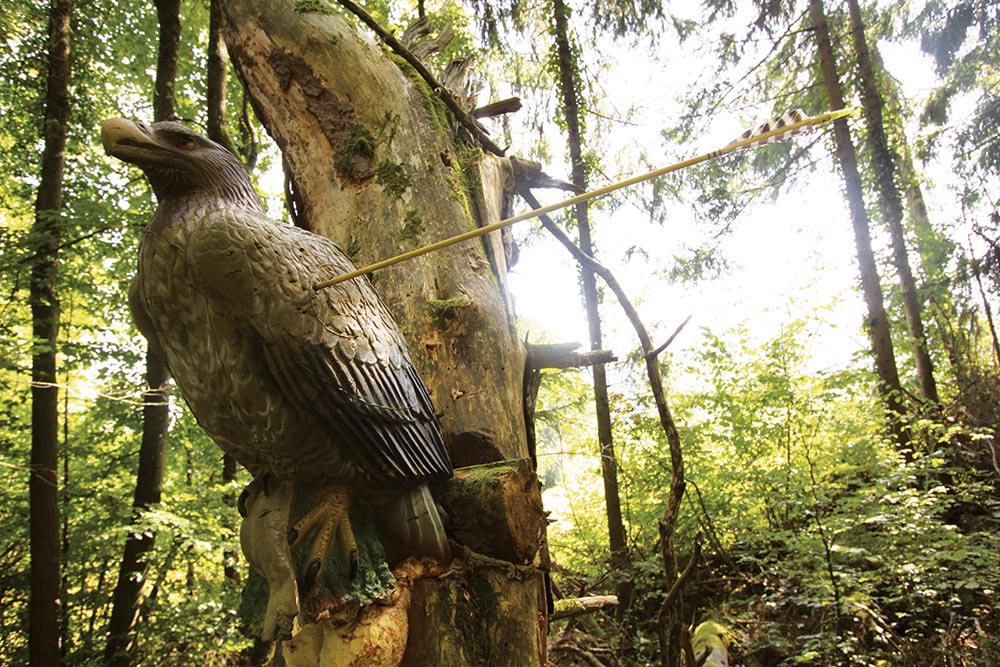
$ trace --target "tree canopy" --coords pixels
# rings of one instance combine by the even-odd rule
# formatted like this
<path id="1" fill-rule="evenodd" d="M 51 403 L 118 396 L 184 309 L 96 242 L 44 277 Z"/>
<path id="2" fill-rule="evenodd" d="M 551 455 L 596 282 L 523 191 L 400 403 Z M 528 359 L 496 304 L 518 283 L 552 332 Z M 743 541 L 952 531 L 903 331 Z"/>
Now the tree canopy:
<path id="1" fill-rule="evenodd" d="M 508 155 L 539 161 L 550 176 L 591 188 L 720 147 L 762 120 L 799 107 L 812 116 L 828 110 L 834 82 L 848 106 L 864 105 L 866 112 L 829 126 L 772 145 L 746 150 L 595 200 L 583 218 L 560 214 L 554 222 L 615 273 L 657 344 L 677 335 L 654 361 L 679 430 L 685 486 L 671 533 L 677 568 L 665 567 L 662 531 L 677 463 L 647 380 L 647 356 L 608 285 L 580 273 L 573 259 L 533 222 L 515 226 L 510 288 L 520 339 L 536 343 L 593 341 L 586 317 L 599 323 L 597 341 L 619 359 L 604 366 L 608 434 L 599 437 L 591 370 L 541 370 L 534 411 L 537 469 L 552 522 L 548 534 L 556 599 L 629 592 L 631 605 L 551 622 L 548 660 L 555 665 L 682 665 L 662 648 L 661 606 L 671 598 L 685 626 L 710 620 L 724 627 L 731 665 L 982 665 L 1000 662 L 999 449 L 1000 347 L 994 318 L 1000 296 L 1000 157 L 996 4 L 978 1 L 916 3 L 706 2 L 697 9 L 649 2 L 368 2 L 374 20 L 399 36 L 420 16 L 456 37 L 424 55 L 437 68 L 471 57 L 470 109 L 517 95 L 521 111 L 478 120 Z M 260 654 L 241 631 L 237 610 L 247 566 L 239 551 L 233 499 L 249 480 L 202 432 L 181 401 L 173 399 L 160 501 L 133 504 L 143 427 L 146 351 L 125 303 L 140 235 L 156 204 L 148 185 L 104 156 L 96 127 L 112 115 L 152 120 L 160 27 L 154 2 L 72 3 L 66 117 L 51 115 L 49 15 L 67 3 L 53 0 L 51 8 L 8 2 L 0 21 L 0 258 L 4 316 L 0 326 L 0 665 L 28 664 L 32 594 L 33 435 L 40 428 L 32 393 L 56 391 L 51 421 L 57 525 L 59 650 L 64 664 L 104 664 L 117 576 L 127 538 L 156 537 L 144 556 L 132 664 L 255 664 Z M 209 75 L 211 3 L 182 1 L 172 115 L 198 129 L 211 128 L 241 156 L 274 218 L 293 223 L 295 191 L 234 70 Z M 851 214 L 866 217 L 872 249 L 870 263 L 899 380 L 891 386 L 873 354 L 873 304 L 864 301 Z M 37 204 L 47 185 L 45 152 L 55 126 L 65 131 L 65 169 L 58 206 Z M 848 209 L 842 136 L 853 146 L 860 198 Z M 38 329 L 40 287 L 59 297 L 54 332 Z M 614 456 L 619 497 L 609 544 L 607 457 Z M 411 155 L 409 166 L 454 160 L 456 179 L 479 151 L 465 156 Z M 335 0 L 295 0 L 295 12 L 346 12 Z M 33 373 L 33 358 L 54 354 L 54 378 Z M 817 8 L 824 14 L 832 52 L 817 46 Z M 421 221 L 410 219 L 404 247 L 424 241 Z M 907 255 L 910 283 L 900 282 L 900 249 Z"/>

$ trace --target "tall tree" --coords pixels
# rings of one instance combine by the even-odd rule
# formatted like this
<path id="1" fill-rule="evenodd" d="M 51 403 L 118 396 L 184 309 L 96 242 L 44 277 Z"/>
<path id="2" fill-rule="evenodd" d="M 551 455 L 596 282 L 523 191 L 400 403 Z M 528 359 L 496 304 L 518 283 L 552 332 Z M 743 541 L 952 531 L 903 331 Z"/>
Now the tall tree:
<path id="1" fill-rule="evenodd" d="M 579 84 L 579 65 L 575 60 L 568 22 L 571 9 L 561 0 L 552 0 L 552 14 L 562 118 L 565 123 L 571 163 L 571 180 L 582 192 L 588 189 L 588 168 L 583 151 L 584 142 Z M 618 463 L 614 446 L 606 370 L 603 364 L 593 366 L 594 399 L 601 461 L 612 568 L 617 569 L 628 567 L 629 559 L 627 537 L 623 521 L 618 481 Z M 591 349 L 600 350 L 603 346 L 600 300 L 595 273 L 582 264 L 579 269 Z M 580 248 L 588 255 L 594 256 L 595 252 L 589 215 L 589 202 L 582 202 L 573 207 Z M 627 611 L 632 588 L 629 577 L 623 575 L 616 587 L 619 597 L 618 613 Z"/>
<path id="2" fill-rule="evenodd" d="M 29 483 L 31 587 L 29 626 L 29 664 L 43 667 L 58 664 L 60 657 L 60 547 L 57 470 L 59 453 L 57 366 L 56 354 L 60 316 L 57 286 L 58 251 L 61 240 L 65 152 L 70 109 L 69 98 L 72 1 L 54 0 L 50 4 L 48 26 L 48 64 L 45 105 L 42 127 L 44 144 L 31 238 L 32 257 L 29 296 L 32 318 L 32 426 L 31 471 Z"/>
<path id="3" fill-rule="evenodd" d="M 146 388 L 143 394 L 143 422 L 133 503 L 132 522 L 138 524 L 143 513 L 161 501 L 170 419 L 168 387 L 169 373 L 161 351 L 148 345 L 146 355 Z M 107 663 L 116 667 L 126 667 L 134 662 L 137 643 L 137 626 L 141 611 L 148 567 L 146 556 L 154 547 L 156 534 L 147 530 L 134 530 L 127 535 L 114 593 L 105 657 Z M 174 92 L 177 69 L 180 34 L 179 0 L 156 0 L 159 25 L 159 47 L 153 103 L 155 122 L 176 117 Z"/>
<path id="4" fill-rule="evenodd" d="M 223 16 L 219 0 L 210 0 L 210 10 L 206 72 L 206 93 L 207 115 L 206 129 L 208 137 L 236 154 L 237 152 L 226 128 L 226 90 L 228 75 L 228 59 L 221 33 Z"/>
<path id="5" fill-rule="evenodd" d="M 155 4 L 159 28 L 159 41 L 157 65 L 153 104 L 154 120 L 172 119 L 176 116 L 175 103 L 175 86 L 177 75 L 179 45 L 181 30 L 179 7 L 181 0 L 155 0 Z"/>
<path id="6" fill-rule="evenodd" d="M 926 343 L 921 303 L 911 268 L 903 228 L 903 207 L 897 184 L 895 160 L 889 146 L 883 121 L 884 103 L 865 33 L 865 26 L 858 0 L 848 0 L 851 27 L 861 86 L 861 95 L 868 132 L 868 143 L 871 153 L 876 188 L 879 194 L 884 220 L 889 230 L 893 259 L 901 290 L 904 310 L 911 339 L 917 376 L 923 398 L 932 404 L 937 404 L 939 400 L 932 362 Z"/>
<path id="7" fill-rule="evenodd" d="M 864 202 L 862 185 L 856 153 L 846 119 L 834 120 L 834 135 L 837 160 L 840 166 L 852 219 L 862 290 L 868 311 L 866 326 L 874 357 L 879 386 L 888 411 L 891 429 L 898 448 L 905 456 L 909 457 L 910 435 L 905 422 L 905 409 L 879 275 L 872 245 L 869 221 Z M 822 80 L 831 108 L 839 109 L 845 105 L 832 43 L 822 0 L 810 0 L 809 12 L 813 27 Z"/>

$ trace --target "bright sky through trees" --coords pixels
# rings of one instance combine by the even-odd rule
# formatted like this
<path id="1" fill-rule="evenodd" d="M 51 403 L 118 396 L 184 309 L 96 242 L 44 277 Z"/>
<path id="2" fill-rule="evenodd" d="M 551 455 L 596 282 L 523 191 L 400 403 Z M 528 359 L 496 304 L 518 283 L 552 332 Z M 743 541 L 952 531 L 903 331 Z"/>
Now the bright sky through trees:
<path id="1" fill-rule="evenodd" d="M 813 341 L 817 370 L 845 367 L 867 344 L 861 328 L 864 306 L 857 287 L 857 265 L 848 211 L 832 155 L 819 160 L 816 173 L 805 174 L 791 193 L 742 214 L 720 246 L 732 269 L 717 279 L 689 287 L 672 284 L 654 272 L 667 270 L 682 245 L 697 246 L 715 233 L 700 226 L 684 202 L 674 204 L 664 226 L 653 223 L 635 206 L 627 204 L 610 213 L 599 209 L 594 214 L 595 236 L 601 259 L 636 296 L 641 296 L 640 309 L 658 338 L 665 339 L 689 315 L 694 316 L 672 350 L 699 344 L 701 326 L 718 333 L 743 322 L 761 341 L 775 335 L 782 324 L 809 312 L 824 311 L 821 319 L 829 323 Z M 645 52 L 623 48 L 616 62 L 604 63 L 599 80 L 612 108 L 623 109 L 634 104 L 638 109 L 629 123 L 611 123 L 602 141 L 610 147 L 609 154 L 633 159 L 643 151 L 654 168 L 723 146 L 747 128 L 766 119 L 766 111 L 748 111 L 745 119 L 731 116 L 712 118 L 698 147 L 677 157 L 676 147 L 664 147 L 660 132 L 678 108 L 677 100 L 700 75 L 696 59 L 687 58 L 677 46 L 660 45 L 661 50 L 673 49 L 682 67 L 651 64 Z M 525 244 L 510 279 L 519 315 L 559 341 L 586 341 L 586 325 L 581 311 L 574 263 L 556 243 L 541 235 Z M 881 44 L 889 71 L 903 83 L 905 94 L 919 97 L 935 84 L 932 62 L 913 44 L 904 45 Z M 609 343 L 621 357 L 637 345 L 629 327 L 612 327 Z M 551 175 L 562 178 L 560 146 L 554 139 L 552 164 L 546 166 Z M 791 141 L 803 142 L 831 129 L 827 124 Z M 616 304 L 604 307 L 613 322 L 619 321 Z M 529 234 L 528 222 L 515 226 L 519 239 Z M 613 176 L 624 178 L 644 170 L 639 167 Z M 527 325 L 532 341 L 544 335 Z M 638 247 L 648 256 L 627 255 Z M 553 191 L 543 205 L 562 196 Z M 658 162 L 654 153 L 659 146 L 665 152 Z M 807 109 L 811 116 L 828 110 Z"/>

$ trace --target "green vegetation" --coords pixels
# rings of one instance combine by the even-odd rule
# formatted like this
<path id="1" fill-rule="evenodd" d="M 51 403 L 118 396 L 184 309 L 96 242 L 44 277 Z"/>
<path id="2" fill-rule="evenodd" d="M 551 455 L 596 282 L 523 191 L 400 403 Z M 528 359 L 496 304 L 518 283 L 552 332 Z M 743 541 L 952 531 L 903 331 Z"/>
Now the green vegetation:
<path id="1" fill-rule="evenodd" d="M 862 302 L 852 294 L 853 324 L 835 323 L 823 305 L 782 310 L 763 319 L 691 330 L 659 359 L 683 445 L 687 486 L 674 538 L 681 571 L 697 540 L 702 552 L 678 599 L 684 622 L 712 632 L 705 645 L 716 645 L 721 625 L 732 664 L 750 667 L 809 665 L 982 666 L 1000 664 L 1000 448 L 1000 350 L 994 323 L 1000 300 L 998 90 L 1000 17 L 995 6 L 930 0 L 922 8 L 862 6 L 870 46 L 925 44 L 938 74 L 929 93 L 908 94 L 876 53 L 887 135 L 907 216 L 903 224 L 941 401 L 923 401 L 900 289 L 889 252 L 865 123 L 851 121 L 898 370 L 910 441 L 903 451 L 891 437 L 872 362 L 866 351 L 830 366 L 824 348 L 833 336 L 867 343 Z M 112 595 L 127 533 L 155 535 L 139 617 L 136 665 L 249 664 L 253 644 L 241 633 L 240 592 L 252 579 L 240 551 L 234 501 L 249 477 L 223 482 L 221 450 L 207 439 L 175 390 L 161 502 L 132 516 L 141 425 L 145 346 L 125 304 L 140 235 L 156 204 L 144 182 L 103 155 L 95 130 L 109 116 L 148 116 L 158 35 L 153 5 L 130 0 L 110 14 L 85 2 L 75 5 L 71 113 L 58 274 L 59 518 L 63 554 L 60 587 L 65 665 L 103 664 Z M 710 121 L 720 117 L 744 120 L 800 106 L 812 114 L 825 109 L 806 3 L 756 3 L 753 22 L 744 26 L 728 14 L 751 4 L 710 1 L 702 18 L 664 21 L 662 3 L 571 5 L 571 28 L 604 31 L 599 39 L 578 33 L 572 51 L 586 135 L 585 172 L 598 185 L 668 154 L 699 154 Z M 628 567 L 610 567 L 606 510 L 589 377 L 585 371 L 544 371 L 535 418 L 557 596 L 612 594 L 627 582 L 634 596 L 624 608 L 552 623 L 551 665 L 665 665 L 657 644 L 659 607 L 675 582 L 665 577 L 659 530 L 672 473 L 669 452 L 627 325 L 608 296 L 601 308 L 609 343 L 623 360 L 608 367 L 612 424 L 629 555 Z M 0 56 L 0 240 L 0 443 L 0 667 L 28 663 L 32 325 L 27 296 L 32 258 L 47 239 L 31 236 L 46 72 L 46 11 L 29 3 L 10 3 L 0 20 L 6 47 Z M 655 286 L 638 285 L 637 306 L 662 334 L 676 312 L 657 312 L 655 294 L 710 287 L 713 279 L 739 269 L 721 249 L 753 210 L 796 192 L 810 173 L 837 174 L 829 132 L 732 156 L 605 200 L 591 212 L 598 257 L 610 266 L 660 280 Z M 542 34 L 552 18 L 552 4 L 474 3 L 478 15 L 449 1 L 427 9 L 435 27 L 451 20 L 460 37 L 432 59 L 438 66 L 480 50 L 483 78 L 524 98 L 526 110 L 514 118 L 484 121 L 514 154 L 543 160 L 550 175 L 571 173 L 548 143 L 567 123 L 552 96 L 555 71 L 546 44 L 518 52 L 515 29 Z M 692 85 L 663 91 L 679 106 L 652 130 L 605 86 L 606 35 L 665 46 L 676 35 L 685 50 L 715 69 Z M 444 170 L 471 218 L 482 151 L 468 143 L 447 154 L 406 156 L 405 166 L 375 157 L 390 131 L 347 125 L 335 168 L 352 179 L 375 178 L 393 200 L 414 186 L 417 163 Z M 208 3 L 185 4 L 176 102 L 178 116 L 205 127 L 205 55 Z M 235 75 L 229 77 L 227 110 L 237 149 L 261 176 L 275 160 Z M 623 241 L 619 221 L 638 206 L 643 222 L 671 222 L 690 211 L 699 233 L 668 240 L 668 253 L 642 265 L 652 243 Z M 846 8 L 825 7 L 838 42 L 836 58 L 847 100 L 856 97 L 855 61 Z M 424 314 L 442 332 L 475 314 L 473 300 L 461 297 L 427 300 Z M 420 109 L 443 136 L 456 130 L 436 92 L 416 80 Z M 425 243 L 427 221 L 411 209 L 393 223 L 405 249 Z M 505 610 L 487 582 L 474 582 L 455 609 Z M 377 2 L 371 9 L 381 21 L 402 29 L 417 12 L 417 4 Z M 296 0 L 295 12 L 340 13 L 323 0 Z M 835 214 L 813 208 L 802 228 L 835 224 Z M 682 71 L 692 62 L 675 48 L 660 69 Z M 352 233 L 345 252 L 357 257 L 366 239 Z M 548 290 L 546 275 L 528 289 Z"/>
<path id="2" fill-rule="evenodd" d="M 335 161 L 336 168 L 354 181 L 363 178 L 366 174 L 370 176 L 371 163 L 375 155 L 376 147 L 375 139 L 369 130 L 361 124 L 351 123 L 344 128 L 345 134 Z"/>
<path id="3" fill-rule="evenodd" d="M 405 248 L 410 249 L 417 248 L 420 244 L 421 236 L 423 232 L 423 218 L 416 210 L 409 210 L 404 216 L 403 226 L 400 231 L 397 237 L 400 242 Z"/>

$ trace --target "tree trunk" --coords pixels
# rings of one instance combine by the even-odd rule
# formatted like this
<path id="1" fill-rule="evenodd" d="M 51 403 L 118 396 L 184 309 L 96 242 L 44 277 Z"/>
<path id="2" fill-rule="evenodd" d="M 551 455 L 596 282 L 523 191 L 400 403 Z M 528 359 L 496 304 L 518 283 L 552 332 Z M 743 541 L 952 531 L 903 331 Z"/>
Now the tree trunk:
<path id="1" fill-rule="evenodd" d="M 31 239 L 33 254 L 29 289 L 33 334 L 32 367 L 32 438 L 29 486 L 30 518 L 30 590 L 28 639 L 30 664 L 41 667 L 58 664 L 60 657 L 60 546 L 57 472 L 59 452 L 57 367 L 56 356 L 60 312 L 56 288 L 58 253 L 62 231 L 61 215 L 69 105 L 70 51 L 72 2 L 53 0 L 49 10 L 48 66 L 43 131 L 44 145 Z"/>
<path id="2" fill-rule="evenodd" d="M 500 219 L 505 194 L 501 183 L 510 175 L 510 164 L 460 142 L 441 99 L 407 66 L 385 52 L 338 12 L 316 13 L 297 11 L 293 1 L 229 0 L 223 3 L 227 49 L 262 121 L 281 148 L 302 198 L 302 219 L 311 230 L 335 240 L 360 265 Z M 516 336 L 506 292 L 506 262 L 501 239 L 495 234 L 409 261 L 375 274 L 371 280 L 401 327 L 415 365 L 430 390 L 453 463 L 469 465 L 529 457 L 521 404 L 525 353 Z M 491 665 L 543 665 L 546 609 L 541 563 L 485 566 L 460 548 L 447 577 L 418 576 L 419 585 L 408 586 L 410 630 L 406 664 L 420 664 L 433 646 L 452 646 L 440 666 L 463 664 L 463 657 L 490 655 Z M 530 620 L 516 624 L 517 631 L 491 635 L 490 614 Z M 284 642 L 288 651 L 328 637 L 313 624 L 305 629 L 302 643 Z M 453 602 L 475 598 L 483 604 L 463 605 L 460 615 Z M 537 480 L 519 493 L 539 494 Z M 327 655 L 324 643 L 312 643 L 313 649 Z M 508 596 L 518 581 L 523 592 Z M 499 642 L 517 642 L 508 651 Z"/>
<path id="3" fill-rule="evenodd" d="M 206 130 L 208 138 L 225 147 L 238 156 L 238 152 L 226 128 L 226 93 L 228 62 L 224 41 L 221 34 L 222 20 L 222 11 L 219 0 L 210 0 L 210 11 L 208 50 L 206 69 L 206 92 L 207 114 Z"/>
<path id="4" fill-rule="evenodd" d="M 175 118 L 175 86 L 178 63 L 178 50 L 181 30 L 179 10 L 180 0 L 155 0 L 155 4 L 159 28 L 159 41 L 156 79 L 154 88 L 153 113 L 155 121 Z"/>
<path id="5" fill-rule="evenodd" d="M 147 352 L 147 388 L 143 397 L 143 430 L 133 503 L 132 523 L 138 522 L 142 511 L 160 502 L 165 462 L 166 441 L 169 423 L 169 410 L 168 395 L 164 389 L 168 376 L 161 356 Z M 109 636 L 105 654 L 106 664 L 121 667 L 133 664 L 137 642 L 136 630 L 144 595 L 148 590 L 146 579 L 148 564 L 143 558 L 154 546 L 155 534 L 132 532 L 127 536 L 113 598 L 113 606 L 108 628 Z"/>
<path id="6" fill-rule="evenodd" d="M 898 275 L 905 314 L 913 347 L 915 365 L 922 397 L 932 405 L 940 403 L 933 371 L 933 365 L 927 348 L 920 301 L 909 260 L 903 228 L 903 208 L 895 177 L 895 161 L 888 145 L 883 120 L 884 106 L 864 31 L 864 24 L 858 0 L 848 0 L 852 31 L 861 83 L 861 93 L 868 130 L 868 139 L 871 149 L 876 185 L 879 192 L 885 221 L 889 229 L 894 263 Z"/>
<path id="7" fill-rule="evenodd" d="M 599 363 L 593 367 L 594 397 L 605 496 L 612 569 L 623 569 L 629 566 L 629 556 L 618 487 L 617 459 L 615 454 L 605 367 Z M 562 0 L 553 0 L 553 12 L 561 97 L 571 161 L 571 181 L 582 192 L 589 190 L 585 163 L 582 148 L 583 139 L 580 123 L 579 92 L 576 87 L 574 73 L 577 68 L 570 49 L 568 22 L 570 10 Z M 603 346 L 599 296 L 594 272 L 581 265 L 580 272 L 591 350 L 600 350 Z M 595 256 L 589 220 L 589 204 L 584 202 L 574 206 L 580 247 L 587 255 Z M 633 587 L 630 579 L 624 577 L 615 585 L 619 602 L 616 613 L 620 619 L 628 609 Z"/>
<path id="8" fill-rule="evenodd" d="M 862 183 L 858 169 L 856 153 L 846 121 L 842 118 L 833 122 L 837 158 L 840 165 L 853 224 L 863 294 L 868 310 L 867 329 L 874 356 L 876 373 L 881 391 L 889 414 L 890 426 L 899 451 L 909 460 L 913 456 L 910 452 L 910 434 L 905 422 L 905 408 L 901 398 L 902 394 L 876 262 L 871 242 L 870 228 L 863 197 Z M 832 108 L 843 108 L 844 101 L 822 0 L 810 0 L 809 9 L 817 44 L 817 51 L 824 86 Z"/>
<path id="9" fill-rule="evenodd" d="M 450 236 L 499 217 L 500 196 L 497 189 L 509 165 L 456 142 L 446 112 L 434 93 L 404 65 L 398 65 L 349 23 L 333 15 L 294 12 L 291 2 L 273 3 L 233 0 L 223 5 L 228 21 L 227 44 L 261 119 L 287 159 L 304 202 L 303 216 L 311 230 L 333 239 L 360 265 L 396 254 L 416 244 Z M 520 405 L 524 351 L 516 336 L 506 297 L 506 266 L 498 233 L 388 268 L 372 276 L 372 282 L 402 328 L 414 361 L 433 398 L 450 452 L 460 460 L 462 447 L 478 443 L 492 447 L 496 459 L 528 456 Z M 491 192 L 494 201 L 483 201 L 480 192 Z"/>
<path id="10" fill-rule="evenodd" d="M 146 390 L 143 395 L 143 426 L 132 511 L 132 524 L 138 524 L 143 511 L 160 502 L 170 421 L 168 384 L 169 374 L 162 351 L 147 345 L 146 360 Z M 154 548 L 156 533 L 131 532 L 127 535 L 114 593 L 105 652 L 106 663 L 115 667 L 126 667 L 134 663 L 137 646 L 137 628 L 145 595 L 148 591 L 146 580 L 148 565 L 144 557 Z M 159 24 L 159 53 L 153 103 L 155 121 L 172 119 L 176 117 L 174 93 L 180 35 L 179 0 L 157 0 L 156 5 Z"/>

